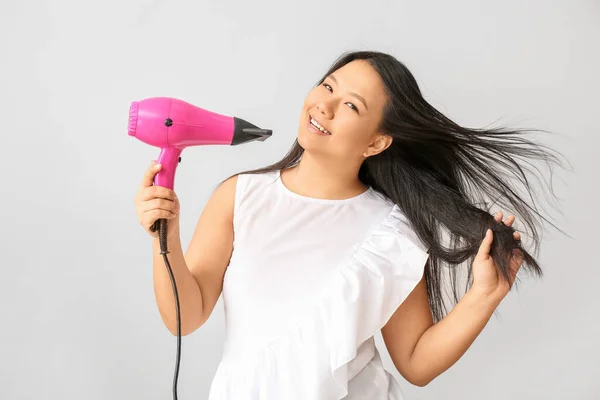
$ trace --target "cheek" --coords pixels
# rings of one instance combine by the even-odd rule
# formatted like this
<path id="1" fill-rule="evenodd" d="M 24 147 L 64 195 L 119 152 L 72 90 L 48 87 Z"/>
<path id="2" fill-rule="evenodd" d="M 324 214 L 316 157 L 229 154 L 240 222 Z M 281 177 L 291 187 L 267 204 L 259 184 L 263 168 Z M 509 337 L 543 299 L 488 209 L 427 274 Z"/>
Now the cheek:
<path id="1" fill-rule="evenodd" d="M 337 113 L 334 130 L 340 138 L 350 143 L 357 143 L 362 140 L 366 140 L 368 136 L 369 125 L 367 121 L 358 118 L 353 115 L 353 111 L 342 110 Z"/>
<path id="2" fill-rule="evenodd" d="M 369 136 L 366 130 L 355 124 L 352 124 L 347 126 L 338 128 L 338 132 L 335 137 L 331 137 L 336 153 L 341 156 L 348 157 L 357 156 L 363 153 L 369 142 L 368 138 Z"/>

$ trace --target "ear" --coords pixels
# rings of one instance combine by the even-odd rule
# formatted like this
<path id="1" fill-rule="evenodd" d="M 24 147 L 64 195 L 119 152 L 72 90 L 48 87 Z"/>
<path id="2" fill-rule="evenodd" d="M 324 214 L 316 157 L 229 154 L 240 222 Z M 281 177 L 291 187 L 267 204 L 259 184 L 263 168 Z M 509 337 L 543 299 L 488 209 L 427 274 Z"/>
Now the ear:
<path id="1" fill-rule="evenodd" d="M 391 145 L 393 141 L 393 137 L 380 133 L 378 133 L 376 137 L 373 141 L 363 153 L 363 156 L 366 158 L 379 154 L 385 150 Z"/>

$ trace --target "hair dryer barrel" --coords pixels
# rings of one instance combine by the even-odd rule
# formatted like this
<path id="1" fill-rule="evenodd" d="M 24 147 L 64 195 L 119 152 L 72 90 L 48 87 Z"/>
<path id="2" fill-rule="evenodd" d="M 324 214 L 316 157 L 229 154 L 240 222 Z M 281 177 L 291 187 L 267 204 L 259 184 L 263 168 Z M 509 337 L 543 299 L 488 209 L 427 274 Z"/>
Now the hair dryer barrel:
<path id="1" fill-rule="evenodd" d="M 130 105 L 128 134 L 135 137 L 145 143 L 162 149 L 156 162 L 163 166 L 155 178 L 154 184 L 174 189 L 175 171 L 180 160 L 180 155 L 185 147 L 204 145 L 236 145 L 253 141 L 263 141 L 272 135 L 272 131 L 260 128 L 242 119 L 212 112 L 178 99 L 166 97 L 156 97 L 134 102 Z"/>

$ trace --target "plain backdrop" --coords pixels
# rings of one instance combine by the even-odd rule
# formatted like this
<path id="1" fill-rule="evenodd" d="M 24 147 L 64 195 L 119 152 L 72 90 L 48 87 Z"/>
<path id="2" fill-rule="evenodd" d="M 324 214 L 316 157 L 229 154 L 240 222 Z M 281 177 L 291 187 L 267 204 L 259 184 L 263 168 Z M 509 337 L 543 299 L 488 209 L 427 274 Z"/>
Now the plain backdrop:
<path id="1" fill-rule="evenodd" d="M 546 274 L 542 280 L 524 277 L 519 289 L 510 293 L 468 352 L 452 368 L 424 388 L 409 385 L 394 369 L 379 334 L 376 340 L 387 367 L 399 378 L 408 399 L 600 399 L 600 328 L 597 296 L 600 274 L 597 250 L 600 57 L 600 3 L 594 0 L 481 2 L 477 1 L 231 1 L 135 0 L 94 2 L 37 0 L 27 2 L 3 1 L 0 8 L 1 224 L 0 315 L 0 398 L 8 400 L 37 399 L 170 399 L 177 342 L 161 322 L 153 294 L 151 239 L 137 222 L 133 200 L 144 171 L 160 151 L 126 135 L 130 101 L 168 95 L 220 113 L 238 116 L 275 131 L 271 139 L 235 147 L 218 146 L 187 148 L 177 172 L 176 189 L 181 201 L 182 240 L 186 248 L 201 211 L 218 182 L 236 172 L 266 165 L 282 158 L 294 141 L 303 98 L 342 51 L 372 49 L 390 52 L 406 64 L 415 75 L 427 100 L 459 124 L 474 127 L 505 125 L 553 131 L 541 139 L 570 159 L 572 170 L 556 171 L 554 182 L 562 213 L 551 214 L 571 238 L 551 229 L 546 232 L 539 257 Z M 221 298 L 208 323 L 184 339 L 179 383 L 179 399 L 205 399 L 221 355 L 225 327 Z"/>

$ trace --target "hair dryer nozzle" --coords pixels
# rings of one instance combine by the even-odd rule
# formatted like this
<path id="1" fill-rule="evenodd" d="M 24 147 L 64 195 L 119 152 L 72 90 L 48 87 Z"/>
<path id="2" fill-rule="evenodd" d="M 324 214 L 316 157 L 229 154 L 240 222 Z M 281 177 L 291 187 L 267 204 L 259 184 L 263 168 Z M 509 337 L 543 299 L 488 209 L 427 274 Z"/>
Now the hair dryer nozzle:
<path id="1" fill-rule="evenodd" d="M 234 133 L 231 145 L 236 145 L 253 141 L 264 141 L 272 135 L 272 130 L 262 129 L 240 118 L 234 117 Z"/>

